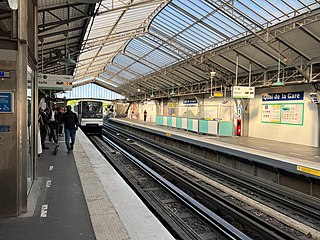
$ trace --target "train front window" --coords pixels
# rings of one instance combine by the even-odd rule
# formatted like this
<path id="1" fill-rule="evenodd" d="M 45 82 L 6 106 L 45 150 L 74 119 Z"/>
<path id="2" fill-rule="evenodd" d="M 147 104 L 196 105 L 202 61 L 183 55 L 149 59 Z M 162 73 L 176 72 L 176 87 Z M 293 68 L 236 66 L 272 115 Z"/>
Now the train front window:
<path id="1" fill-rule="evenodd" d="M 103 116 L 103 109 L 102 102 L 97 102 L 86 101 L 82 102 L 82 118 L 102 118 Z"/>

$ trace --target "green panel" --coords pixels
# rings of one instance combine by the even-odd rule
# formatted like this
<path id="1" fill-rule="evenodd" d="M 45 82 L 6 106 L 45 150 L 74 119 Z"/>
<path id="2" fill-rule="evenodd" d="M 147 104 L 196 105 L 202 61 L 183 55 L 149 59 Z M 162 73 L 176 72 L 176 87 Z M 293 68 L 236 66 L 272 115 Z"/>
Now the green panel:
<path id="1" fill-rule="evenodd" d="M 233 123 L 231 122 L 224 121 L 220 121 L 219 124 L 219 136 L 232 136 L 233 134 Z"/>
<path id="2" fill-rule="evenodd" d="M 303 126 L 304 122 L 304 103 L 289 103 L 285 102 L 287 103 L 278 103 L 262 104 L 262 108 L 263 107 L 266 105 L 272 105 L 270 106 L 276 105 L 280 105 L 280 121 L 276 122 L 268 121 L 263 121 L 262 116 L 261 117 L 261 123 L 275 124 L 279 124 L 292 125 Z M 302 122 L 300 123 L 289 123 L 283 122 L 283 109 L 285 105 L 301 105 L 302 111 Z M 261 111 L 261 115 L 263 115 L 263 111 Z"/>
<path id="3" fill-rule="evenodd" d="M 176 127 L 178 128 L 182 128 L 182 118 L 178 118 L 177 116 L 176 121 Z"/>
<path id="4" fill-rule="evenodd" d="M 173 117 L 169 116 L 167 118 L 167 126 L 171 127 L 172 125 L 172 118 Z"/>
<path id="5" fill-rule="evenodd" d="M 193 131 L 193 119 L 188 119 L 187 122 L 187 129 Z"/>
<path id="6" fill-rule="evenodd" d="M 204 133 L 208 133 L 208 121 L 206 120 L 199 120 L 199 132 Z"/>
<path id="7" fill-rule="evenodd" d="M 156 124 L 161 125 L 163 125 L 163 116 L 156 116 Z"/>

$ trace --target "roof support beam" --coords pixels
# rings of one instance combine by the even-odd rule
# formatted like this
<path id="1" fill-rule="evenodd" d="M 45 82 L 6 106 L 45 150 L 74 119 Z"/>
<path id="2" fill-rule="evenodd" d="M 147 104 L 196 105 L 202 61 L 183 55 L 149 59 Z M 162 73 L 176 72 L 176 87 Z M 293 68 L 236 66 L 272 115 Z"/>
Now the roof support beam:
<path id="1" fill-rule="evenodd" d="M 296 47 L 289 43 L 284 39 L 279 37 L 276 37 L 277 40 L 287 47 L 291 49 L 299 55 L 308 60 L 309 62 L 311 59 L 311 58 L 301 51 L 296 48 Z"/>
<path id="2" fill-rule="evenodd" d="M 61 20 L 59 20 L 43 24 L 39 24 L 38 28 L 41 29 L 49 30 L 56 27 L 67 24 L 73 22 L 79 21 L 80 20 L 84 20 L 92 17 L 92 14 L 88 14 L 88 15 L 77 16 L 77 17 Z"/>
<path id="3" fill-rule="evenodd" d="M 267 67 L 257 61 L 251 57 L 250 57 L 247 55 L 236 49 L 232 50 L 234 51 L 241 56 L 247 59 L 251 62 L 258 66 L 259 67 L 265 69 L 267 69 Z"/>

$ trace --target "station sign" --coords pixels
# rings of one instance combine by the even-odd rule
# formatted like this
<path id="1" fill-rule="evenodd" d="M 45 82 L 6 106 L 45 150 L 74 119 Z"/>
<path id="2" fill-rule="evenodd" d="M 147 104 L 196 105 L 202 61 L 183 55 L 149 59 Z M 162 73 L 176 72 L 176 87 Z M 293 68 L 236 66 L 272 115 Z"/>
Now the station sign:
<path id="1" fill-rule="evenodd" d="M 0 71 L 0 78 L 10 78 L 10 72 L 8 71 Z"/>
<path id="2" fill-rule="evenodd" d="M 237 86 L 233 86 L 231 90 L 232 96 L 232 98 L 238 98 L 236 99 L 243 98 L 248 99 L 253 99 L 255 95 L 255 87 Z"/>
<path id="3" fill-rule="evenodd" d="M 283 93 L 270 93 L 262 95 L 262 101 L 282 101 L 303 100 L 304 98 L 304 92 L 287 92 Z"/>
<path id="4" fill-rule="evenodd" d="M 223 96 L 223 92 L 216 92 L 216 91 L 213 93 L 214 97 L 222 98 Z"/>
<path id="5" fill-rule="evenodd" d="M 69 75 L 65 75 L 47 74 L 39 74 L 38 79 L 38 87 L 39 89 L 58 90 L 71 90 L 72 88 L 72 86 L 73 76 Z"/>
<path id="6" fill-rule="evenodd" d="M 197 100 L 195 99 L 184 99 L 184 102 L 182 103 L 187 104 L 197 104 Z"/>

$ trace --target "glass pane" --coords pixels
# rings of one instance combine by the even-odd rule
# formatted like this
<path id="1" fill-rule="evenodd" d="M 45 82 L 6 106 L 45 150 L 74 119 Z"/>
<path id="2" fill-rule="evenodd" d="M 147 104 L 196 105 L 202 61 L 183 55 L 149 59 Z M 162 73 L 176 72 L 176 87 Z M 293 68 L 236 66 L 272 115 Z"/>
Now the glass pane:
<path id="1" fill-rule="evenodd" d="M 27 100 L 28 104 L 27 119 L 27 191 L 28 193 L 30 189 L 32 184 L 33 176 L 33 165 L 32 146 L 33 146 L 32 141 L 32 85 L 34 81 L 34 73 L 30 67 L 28 67 L 28 71 L 27 76 L 28 80 L 27 91 Z"/>
<path id="2" fill-rule="evenodd" d="M 102 102 L 84 101 L 82 103 L 82 118 L 101 118 L 103 113 Z"/>

